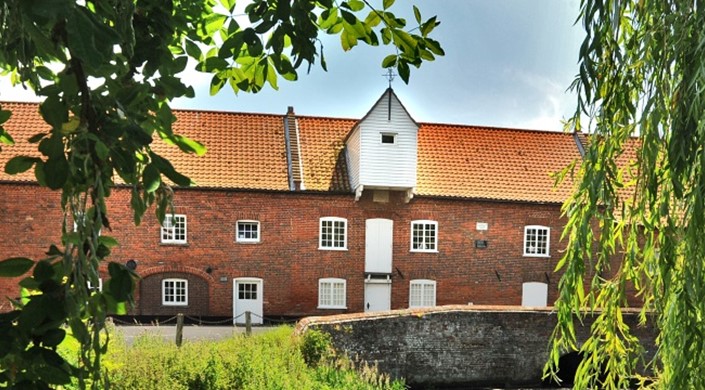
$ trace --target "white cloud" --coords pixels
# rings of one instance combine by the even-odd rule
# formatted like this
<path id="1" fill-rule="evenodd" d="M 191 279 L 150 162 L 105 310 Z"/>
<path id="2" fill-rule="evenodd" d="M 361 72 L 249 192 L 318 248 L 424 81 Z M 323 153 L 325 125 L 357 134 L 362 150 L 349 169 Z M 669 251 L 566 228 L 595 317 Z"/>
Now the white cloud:
<path id="1" fill-rule="evenodd" d="M 527 117 L 519 118 L 515 121 L 515 127 L 542 130 L 563 131 L 563 122 L 573 114 L 575 105 L 575 96 L 568 91 L 566 91 L 564 86 L 552 79 L 541 75 L 532 74 L 516 70 L 512 72 L 512 78 L 520 85 L 517 89 L 524 91 L 521 95 L 525 97 Z"/>

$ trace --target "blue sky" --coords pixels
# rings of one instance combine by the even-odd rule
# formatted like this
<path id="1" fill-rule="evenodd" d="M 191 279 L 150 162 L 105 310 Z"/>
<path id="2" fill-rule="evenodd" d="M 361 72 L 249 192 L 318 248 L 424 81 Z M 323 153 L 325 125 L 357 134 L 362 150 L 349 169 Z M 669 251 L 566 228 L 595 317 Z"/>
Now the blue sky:
<path id="1" fill-rule="evenodd" d="M 551 130 L 561 130 L 561 120 L 573 114 L 576 98 L 566 91 L 577 72 L 578 49 L 584 35 L 582 28 L 574 23 L 578 12 L 579 0 L 398 0 L 394 7 L 395 12 L 410 15 L 411 3 L 417 4 L 425 18 L 437 15 L 442 24 L 434 31 L 435 38 L 441 42 L 447 55 L 412 71 L 410 85 L 405 85 L 399 78 L 391 85 L 414 119 L 420 122 L 431 122 Z M 303 69 L 297 82 L 279 81 L 279 91 L 267 89 L 257 94 L 234 94 L 226 87 L 217 96 L 208 96 L 209 78 L 190 73 L 186 78 L 196 89 L 196 99 L 175 100 L 173 107 L 229 111 L 271 113 L 284 114 L 288 106 L 293 106 L 298 114 L 305 115 L 361 118 L 388 86 L 380 61 L 392 50 L 386 46 L 373 48 L 358 46 L 348 53 L 343 52 L 336 37 L 326 37 L 323 41 L 329 72 L 315 66 L 308 75 Z M 9 89 L 4 80 L 0 85 L 0 100 L 25 100 L 27 95 Z"/>

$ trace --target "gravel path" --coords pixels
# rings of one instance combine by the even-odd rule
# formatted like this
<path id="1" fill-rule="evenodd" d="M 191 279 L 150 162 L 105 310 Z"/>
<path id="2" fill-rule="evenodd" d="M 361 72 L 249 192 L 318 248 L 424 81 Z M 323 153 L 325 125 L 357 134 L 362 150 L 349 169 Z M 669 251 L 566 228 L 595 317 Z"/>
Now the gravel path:
<path id="1" fill-rule="evenodd" d="M 207 326 L 185 325 L 183 329 L 183 341 L 206 340 L 217 340 L 245 333 L 245 327 L 223 326 Z M 116 331 L 122 333 L 128 344 L 132 344 L 135 338 L 141 335 L 148 334 L 152 334 L 159 335 L 166 340 L 175 341 L 176 331 L 176 325 L 170 325 L 148 326 L 128 325 L 120 325 L 115 327 Z M 263 326 L 252 326 L 252 334 L 264 332 L 275 328 Z"/>

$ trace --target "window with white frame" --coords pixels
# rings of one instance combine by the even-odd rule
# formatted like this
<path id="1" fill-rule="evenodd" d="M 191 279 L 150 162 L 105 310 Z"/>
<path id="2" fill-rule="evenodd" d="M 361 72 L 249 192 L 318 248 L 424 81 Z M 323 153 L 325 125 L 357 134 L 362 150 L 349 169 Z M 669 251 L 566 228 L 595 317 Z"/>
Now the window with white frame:
<path id="1" fill-rule="evenodd" d="M 162 304 L 166 306 L 184 306 L 188 305 L 188 281 L 185 279 L 162 279 Z"/>
<path id="2" fill-rule="evenodd" d="M 338 278 L 323 278 L 319 280 L 319 297 L 318 308 L 325 309 L 346 309 L 346 280 Z"/>
<path id="3" fill-rule="evenodd" d="M 410 284 L 409 303 L 409 308 L 424 307 L 431 307 L 436 305 L 436 280 L 418 279 L 416 280 L 411 280 Z"/>
<path id="4" fill-rule="evenodd" d="M 259 221 L 249 220 L 241 220 L 236 222 L 236 242 L 244 242 L 255 243 L 260 241 L 260 225 Z"/>
<path id="5" fill-rule="evenodd" d="M 347 249 L 347 220 L 343 218 L 333 217 L 325 217 L 320 219 L 319 249 L 336 250 L 343 250 Z"/>
<path id="6" fill-rule="evenodd" d="M 545 257 L 550 256 L 549 252 L 550 242 L 550 228 L 545 226 L 535 225 L 525 226 L 524 237 L 524 256 Z"/>
<path id="7" fill-rule="evenodd" d="M 438 224 L 436 221 L 424 220 L 419 220 L 411 222 L 411 251 L 426 252 L 437 252 L 438 228 Z"/>
<path id="8" fill-rule="evenodd" d="M 380 133 L 381 137 L 381 143 L 384 144 L 388 144 L 392 145 L 396 143 L 396 133 Z"/>
<path id="9" fill-rule="evenodd" d="M 178 244 L 185 244 L 187 241 L 187 222 L 186 215 L 176 214 L 170 214 L 166 215 L 161 228 L 161 243 Z"/>

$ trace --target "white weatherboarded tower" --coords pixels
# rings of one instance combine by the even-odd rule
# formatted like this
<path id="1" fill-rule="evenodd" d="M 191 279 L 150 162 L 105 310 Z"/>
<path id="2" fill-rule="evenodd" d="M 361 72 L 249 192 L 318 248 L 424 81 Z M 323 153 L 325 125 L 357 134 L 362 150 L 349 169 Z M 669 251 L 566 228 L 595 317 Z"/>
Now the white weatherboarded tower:
<path id="1" fill-rule="evenodd" d="M 413 195 L 417 180 L 417 137 L 419 126 L 411 117 L 391 88 L 388 88 L 371 109 L 352 129 L 346 140 L 347 160 L 350 177 L 350 183 L 356 194 L 356 201 L 362 196 L 363 189 L 378 190 L 401 191 L 405 192 L 405 200 L 409 201 Z"/>

